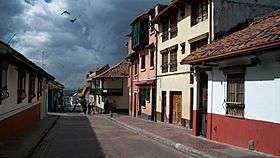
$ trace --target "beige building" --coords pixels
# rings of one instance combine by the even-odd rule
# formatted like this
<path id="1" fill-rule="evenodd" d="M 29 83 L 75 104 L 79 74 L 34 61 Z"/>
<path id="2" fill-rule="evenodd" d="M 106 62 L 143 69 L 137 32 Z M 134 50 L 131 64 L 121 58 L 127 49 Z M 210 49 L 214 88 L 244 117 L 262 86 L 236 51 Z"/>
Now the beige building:
<path id="1" fill-rule="evenodd" d="M 198 0 L 194 1 L 186 0 L 173 0 L 169 6 L 164 9 L 161 13 L 152 20 L 152 24 L 159 24 L 157 39 L 158 43 L 157 62 L 157 119 L 162 121 L 176 124 L 192 128 L 192 123 L 193 99 L 197 92 L 194 92 L 193 83 L 193 69 L 188 65 L 181 65 L 180 61 L 192 52 L 204 45 L 209 43 L 215 39 L 219 38 L 232 32 L 236 29 L 248 25 L 252 18 L 275 10 L 279 6 L 279 2 L 273 0 L 269 1 L 259 0 L 261 1 L 249 0 Z M 205 124 L 208 119 L 201 109 L 200 124 Z"/>

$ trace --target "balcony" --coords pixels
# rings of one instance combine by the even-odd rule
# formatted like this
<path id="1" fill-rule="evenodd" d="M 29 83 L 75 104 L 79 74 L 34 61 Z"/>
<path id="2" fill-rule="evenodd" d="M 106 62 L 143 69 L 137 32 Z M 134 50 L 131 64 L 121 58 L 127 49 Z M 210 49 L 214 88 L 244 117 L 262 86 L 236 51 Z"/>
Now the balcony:
<path id="1" fill-rule="evenodd" d="M 122 96 L 123 94 L 123 89 L 121 88 L 107 88 L 99 89 L 101 88 L 96 88 L 92 90 L 91 93 L 96 95 L 107 96 Z"/>

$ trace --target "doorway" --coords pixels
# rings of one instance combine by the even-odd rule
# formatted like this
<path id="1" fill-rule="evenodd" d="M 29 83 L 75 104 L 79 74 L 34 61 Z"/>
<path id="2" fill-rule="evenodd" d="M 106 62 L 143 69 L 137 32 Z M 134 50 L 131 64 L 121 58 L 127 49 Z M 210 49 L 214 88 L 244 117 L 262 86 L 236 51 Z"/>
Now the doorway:
<path id="1" fill-rule="evenodd" d="M 208 90 L 208 77 L 206 73 L 204 72 L 202 73 L 200 73 L 199 80 L 199 96 L 198 113 L 199 131 L 199 135 L 206 137 L 207 135 L 207 114 Z"/>
<path id="2" fill-rule="evenodd" d="M 162 97 L 161 101 L 162 99 L 161 110 L 162 108 L 161 113 L 162 111 L 161 116 L 161 121 L 164 122 L 165 120 L 166 106 L 166 91 L 162 91 Z"/>
<path id="3" fill-rule="evenodd" d="M 170 104 L 169 117 L 170 115 L 169 119 L 169 123 L 173 123 L 176 124 L 181 125 L 182 111 L 182 92 L 170 92 Z"/>

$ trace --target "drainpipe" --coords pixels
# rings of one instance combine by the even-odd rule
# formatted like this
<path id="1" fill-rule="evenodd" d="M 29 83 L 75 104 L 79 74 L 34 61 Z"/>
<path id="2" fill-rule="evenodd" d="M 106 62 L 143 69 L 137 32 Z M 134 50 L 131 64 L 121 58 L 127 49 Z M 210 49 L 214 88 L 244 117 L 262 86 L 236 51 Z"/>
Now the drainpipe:
<path id="1" fill-rule="evenodd" d="M 155 78 L 155 85 L 157 85 L 157 76 L 158 78 L 157 73 L 157 62 L 158 48 L 158 36 L 159 32 L 158 30 L 154 28 L 150 25 L 150 28 L 155 31 L 155 35 L 156 39 L 155 44 L 155 74 L 156 72 L 155 76 L 156 80 Z M 157 105 L 157 89 L 155 88 L 156 97 L 155 104 L 156 105 L 155 110 L 155 120 L 153 121 L 157 122 L 157 109 L 156 111 L 157 107 L 156 109 Z"/>
<path id="2" fill-rule="evenodd" d="M 211 116 L 210 127 L 210 135 L 209 137 L 211 141 L 212 139 L 212 128 L 213 124 L 212 126 L 213 122 L 212 120 L 213 118 L 213 69 L 211 72 L 211 79 L 212 77 L 211 86 L 211 111 L 210 118 Z M 212 11 L 212 6 L 213 8 L 212 1 L 213 0 L 209 0 L 210 6 L 210 13 L 209 17 L 210 15 L 209 29 L 209 33 L 210 43 L 212 43 L 212 32 L 213 34 L 212 29 L 213 21 L 211 20 L 215 19 L 211 16 L 213 16 Z"/>

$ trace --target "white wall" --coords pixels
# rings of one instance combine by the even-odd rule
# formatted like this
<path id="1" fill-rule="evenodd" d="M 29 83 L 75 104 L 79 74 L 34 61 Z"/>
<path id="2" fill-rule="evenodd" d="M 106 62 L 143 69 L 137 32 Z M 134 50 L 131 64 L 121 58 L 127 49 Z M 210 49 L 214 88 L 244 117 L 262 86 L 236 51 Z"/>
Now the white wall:
<path id="1" fill-rule="evenodd" d="M 264 55 L 260 55 L 259 58 L 261 60 L 261 64 L 254 67 L 247 67 L 245 71 L 245 118 L 250 119 L 267 121 L 271 122 L 280 123 L 280 105 L 279 107 L 280 99 L 280 54 L 277 58 L 271 52 Z M 216 66 L 211 73 L 211 71 L 207 72 L 208 76 L 208 112 L 211 113 L 211 107 L 213 104 L 213 113 L 223 115 L 225 115 L 225 108 L 226 106 L 224 102 L 226 99 L 226 92 L 227 88 L 226 79 L 222 71 L 220 71 Z M 213 77 L 211 76 L 213 72 Z"/>
<path id="2" fill-rule="evenodd" d="M 2 104 L 0 104 L 0 120 L 2 120 L 16 114 L 42 102 L 40 111 L 41 109 L 40 115 L 42 119 L 46 114 L 47 100 L 46 102 L 47 96 L 46 98 L 42 97 L 41 96 L 39 100 L 37 100 L 38 80 L 37 76 L 36 75 L 35 86 L 35 95 L 37 95 L 33 98 L 31 103 L 28 103 L 28 99 L 29 81 L 29 73 L 26 73 L 26 82 L 25 86 L 26 92 L 27 97 L 22 101 L 22 103 L 17 104 L 17 94 L 18 76 L 18 72 L 17 67 L 14 66 L 10 64 L 7 71 L 7 84 L 9 96 L 8 98 L 2 101 Z M 43 94 L 47 95 L 47 91 Z M 45 99 L 45 101 L 42 100 Z"/>

